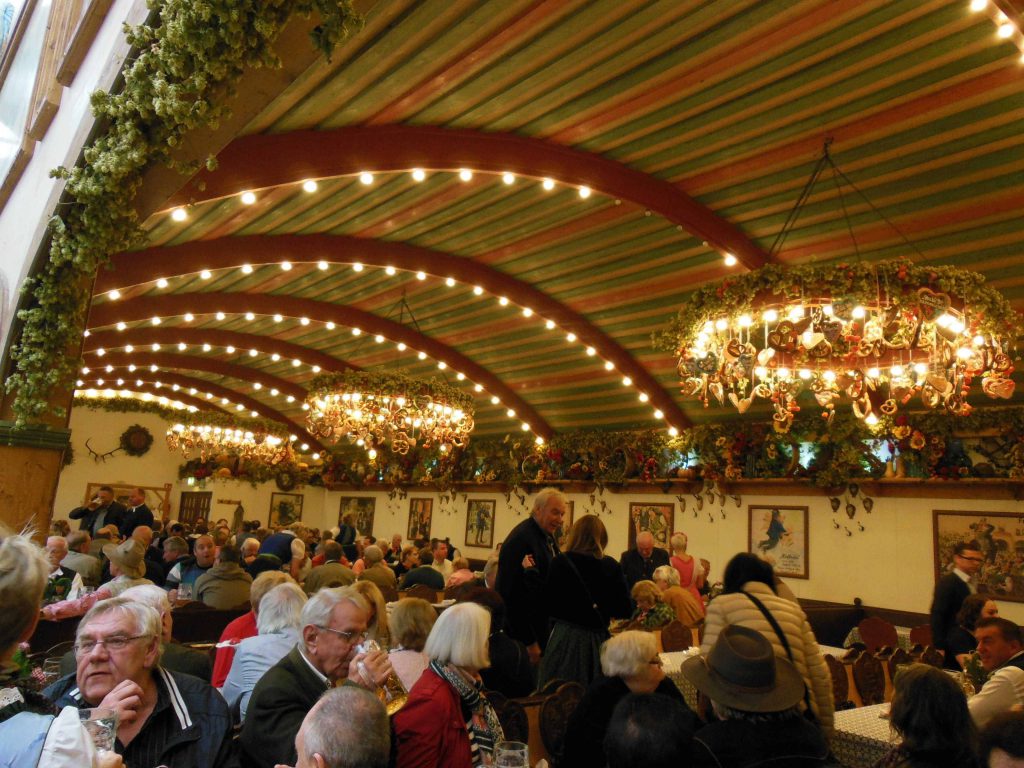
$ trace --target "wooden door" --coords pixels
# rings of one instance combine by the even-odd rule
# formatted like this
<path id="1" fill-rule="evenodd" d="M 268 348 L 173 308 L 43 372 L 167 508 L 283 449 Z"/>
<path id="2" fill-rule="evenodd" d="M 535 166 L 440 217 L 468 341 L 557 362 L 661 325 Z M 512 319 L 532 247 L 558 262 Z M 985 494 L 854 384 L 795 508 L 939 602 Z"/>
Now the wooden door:
<path id="1" fill-rule="evenodd" d="M 191 524 L 195 521 L 201 519 L 207 520 L 209 517 L 212 499 L 212 492 L 182 492 L 179 507 L 179 521 Z"/>

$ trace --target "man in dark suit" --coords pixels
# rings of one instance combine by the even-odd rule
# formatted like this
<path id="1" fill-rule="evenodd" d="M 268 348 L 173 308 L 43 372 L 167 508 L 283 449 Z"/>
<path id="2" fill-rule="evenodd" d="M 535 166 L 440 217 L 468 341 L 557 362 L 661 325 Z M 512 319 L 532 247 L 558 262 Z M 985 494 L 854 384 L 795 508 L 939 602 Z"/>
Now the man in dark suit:
<path id="1" fill-rule="evenodd" d="M 120 530 L 124 524 L 128 513 L 125 507 L 115 500 L 113 489 L 109 486 L 101 486 L 92 500 L 86 505 L 72 510 L 69 514 L 69 518 L 73 520 L 80 520 L 80 530 L 88 531 L 92 537 L 96 538 L 97 532 L 106 525 L 115 525 Z"/>
<path id="2" fill-rule="evenodd" d="M 956 543 L 953 552 L 953 570 L 942 576 L 937 582 L 930 611 L 930 618 L 933 645 L 945 651 L 947 636 L 956 625 L 956 616 L 967 596 L 976 592 L 976 576 L 984 560 L 978 541 L 972 541 Z"/>
<path id="3" fill-rule="evenodd" d="M 508 634 L 526 645 L 532 663 L 538 663 L 549 634 L 548 619 L 543 592 L 550 564 L 559 551 L 553 535 L 561 526 L 567 508 L 565 496 L 556 488 L 545 488 L 538 493 L 534 500 L 531 516 L 514 527 L 500 549 L 496 589 L 506 603 Z"/>
<path id="4" fill-rule="evenodd" d="M 620 565 L 630 590 L 637 581 L 648 580 L 653 581 L 653 574 L 655 569 L 664 565 L 669 565 L 669 556 L 666 550 L 654 546 L 654 536 L 648 531 L 642 531 L 637 535 L 635 548 L 624 552 L 620 559 Z"/>
<path id="5" fill-rule="evenodd" d="M 146 492 L 140 488 L 133 488 L 130 492 L 128 498 L 129 506 L 124 523 L 120 527 L 122 537 L 126 538 L 131 536 L 135 528 L 139 526 L 147 526 L 152 528 L 154 523 L 154 515 L 146 503 Z"/>
<path id="6" fill-rule="evenodd" d="M 304 605 L 300 619 L 302 636 L 297 647 L 266 672 L 253 689 L 240 738 L 243 764 L 257 768 L 274 768 L 275 764 L 296 765 L 295 737 L 306 715 L 316 702 L 339 681 L 375 689 L 382 684 L 393 671 L 386 651 L 374 651 L 367 654 L 356 653 L 365 636 L 371 607 L 354 587 L 322 588 Z M 359 667 L 361 661 L 370 680 L 365 680 Z"/>

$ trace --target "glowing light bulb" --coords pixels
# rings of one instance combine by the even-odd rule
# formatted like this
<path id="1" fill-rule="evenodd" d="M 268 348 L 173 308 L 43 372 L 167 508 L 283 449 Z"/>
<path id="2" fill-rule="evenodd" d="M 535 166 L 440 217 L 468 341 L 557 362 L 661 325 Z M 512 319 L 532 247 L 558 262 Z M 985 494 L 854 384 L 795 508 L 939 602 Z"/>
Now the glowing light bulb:
<path id="1" fill-rule="evenodd" d="M 510 172 L 505 172 L 502 176 L 503 183 L 507 185 L 512 185 L 515 181 L 515 175 Z"/>
<path id="2" fill-rule="evenodd" d="M 181 351 L 186 351 L 187 349 L 187 344 L 183 342 L 179 342 L 177 346 L 178 350 Z"/>
<path id="3" fill-rule="evenodd" d="M 499 304 L 502 306 L 506 306 L 509 304 L 509 300 L 507 297 L 503 296 L 499 298 Z"/>
<path id="4" fill-rule="evenodd" d="M 852 317 L 855 319 L 863 319 L 866 315 L 866 309 L 862 306 L 856 306 L 852 311 Z"/>
<path id="5" fill-rule="evenodd" d="M 726 253 L 723 259 L 725 266 L 730 267 L 735 266 L 738 262 L 738 260 L 734 254 L 730 253 Z"/>
<path id="6" fill-rule="evenodd" d="M 200 271 L 199 275 L 202 280 L 207 280 L 211 279 L 212 275 L 211 271 L 205 269 Z"/>
<path id="7" fill-rule="evenodd" d="M 301 317 L 303 318 L 300 318 L 300 324 L 304 326 L 308 326 L 311 322 L 309 318 L 305 317 Z"/>
<path id="8" fill-rule="evenodd" d="M 523 307 L 522 313 L 524 317 L 528 318 L 532 317 L 533 313 L 532 309 L 528 307 L 524 308 Z"/>
<path id="9" fill-rule="evenodd" d="M 614 364 L 610 361 L 605 361 L 604 366 L 605 370 L 610 371 L 614 370 Z"/>
<path id="10" fill-rule="evenodd" d="M 284 271 L 289 271 L 292 269 L 292 265 L 290 261 L 285 260 L 280 263 L 280 268 Z"/>
<path id="11" fill-rule="evenodd" d="M 367 186 L 372 184 L 374 180 L 373 174 L 369 172 L 364 171 L 359 174 L 359 180 L 362 184 Z"/>
<path id="12" fill-rule="evenodd" d="M 426 273 L 422 271 L 418 271 L 416 274 L 416 279 L 420 281 L 422 281 L 426 280 Z"/>
<path id="13" fill-rule="evenodd" d="M 318 191 L 318 183 L 314 180 L 310 179 L 304 181 L 302 185 L 303 190 L 308 193 L 312 193 Z"/>
<path id="14" fill-rule="evenodd" d="M 914 365 L 914 370 L 917 375 L 921 376 L 925 375 L 928 371 L 928 366 L 924 363 L 919 362 Z"/>
<path id="15" fill-rule="evenodd" d="M 870 426 L 876 426 L 879 422 L 878 417 L 872 412 L 867 415 L 865 419 L 865 423 Z"/>
<path id="16" fill-rule="evenodd" d="M 253 271 L 253 267 L 249 264 L 243 264 L 241 267 L 241 271 L 245 274 L 251 274 Z"/>
<path id="17" fill-rule="evenodd" d="M 114 289 L 114 290 L 109 291 L 107 295 L 109 300 L 116 300 L 120 298 L 121 294 L 119 290 Z"/>
<path id="18" fill-rule="evenodd" d="M 226 316 L 224 312 L 220 311 L 218 312 L 217 312 L 215 316 L 218 321 L 222 321 L 225 320 Z"/>
<path id="19" fill-rule="evenodd" d="M 407 345 L 403 342 L 399 342 L 397 345 L 397 349 L 400 351 L 404 351 L 407 349 Z"/>
<path id="20" fill-rule="evenodd" d="M 122 331 L 126 330 L 127 326 L 126 323 L 122 322 L 118 322 L 116 326 L 116 327 L 118 331 Z"/>
<path id="21" fill-rule="evenodd" d="M 588 346 L 586 349 L 586 354 L 591 357 L 596 355 L 596 349 L 593 347 Z"/>
<path id="22" fill-rule="evenodd" d="M 252 312 L 246 312 L 245 315 L 245 319 L 250 322 L 254 320 L 256 315 Z"/>
<path id="23" fill-rule="evenodd" d="M 363 264 L 358 262 L 356 262 L 351 265 L 354 272 L 362 272 L 364 268 Z"/>
<path id="24" fill-rule="evenodd" d="M 790 369 L 786 367 L 780 367 L 777 372 L 778 378 L 784 381 L 789 379 L 791 375 Z"/>
<path id="25" fill-rule="evenodd" d="M 186 220 L 188 216 L 187 211 L 183 208 L 177 208 L 172 211 L 171 216 L 172 220 L 176 222 L 182 222 Z"/>
<path id="26" fill-rule="evenodd" d="M 674 437 L 678 436 L 679 432 L 677 428 L 673 426 L 669 428 L 668 432 L 670 436 Z"/>
<path id="27" fill-rule="evenodd" d="M 134 350 L 134 349 L 133 345 L 129 344 L 125 346 L 125 352 L 131 354 Z"/>
<path id="28" fill-rule="evenodd" d="M 478 393 L 482 393 L 483 389 L 482 385 L 478 384 L 474 384 L 474 391 Z"/>
<path id="29" fill-rule="evenodd" d="M 458 174 L 460 179 L 464 182 L 467 182 L 471 180 L 473 176 L 473 172 L 471 170 L 463 168 L 464 169 L 460 169 Z"/>
<path id="30" fill-rule="evenodd" d="M 664 416 L 663 412 L 660 410 L 655 410 L 653 416 L 654 414 L 654 418 L 659 420 L 663 418 Z"/>
<path id="31" fill-rule="evenodd" d="M 425 360 L 427 356 L 425 352 L 420 351 L 417 356 L 420 361 Z"/>
<path id="32" fill-rule="evenodd" d="M 998 27 L 997 32 L 998 37 L 1002 39 L 1008 39 L 1013 35 L 1014 27 L 1012 23 L 1008 22 L 1004 22 Z"/>
<path id="33" fill-rule="evenodd" d="M 542 182 L 542 188 L 546 191 L 550 191 L 554 189 L 555 185 L 554 179 L 549 178 L 544 178 Z"/>
<path id="34" fill-rule="evenodd" d="M 555 327 L 555 323 L 551 320 L 547 320 L 545 323 L 545 328 L 548 330 L 553 330 Z"/>
<path id="35" fill-rule="evenodd" d="M 212 346 L 208 343 L 204 343 L 202 346 L 203 351 L 205 352 L 209 352 L 212 350 Z"/>
<path id="36" fill-rule="evenodd" d="M 649 398 L 650 397 L 646 394 L 648 393 L 641 392 L 638 397 L 639 401 L 642 402 L 648 402 Z"/>
<path id="37" fill-rule="evenodd" d="M 755 375 L 759 378 L 765 378 L 768 374 L 767 368 L 763 366 L 757 366 L 754 370 Z"/>
<path id="38" fill-rule="evenodd" d="M 240 198 L 242 203 L 246 205 L 253 205 L 256 201 L 256 195 L 251 191 L 246 191 L 241 194 Z"/>
<path id="39" fill-rule="evenodd" d="M 632 385 L 632 379 L 627 376 L 622 379 L 622 384 L 623 386 L 628 387 Z"/>
<path id="40" fill-rule="evenodd" d="M 721 318 L 716 321 L 714 325 L 716 330 L 721 331 L 725 331 L 728 327 L 728 322 L 725 318 Z"/>
<path id="41" fill-rule="evenodd" d="M 325 328 L 332 331 L 336 329 L 336 325 L 333 321 L 329 321 L 325 324 Z"/>
<path id="42" fill-rule="evenodd" d="M 988 0 L 971 0 L 970 6 L 970 10 L 974 12 L 978 12 L 985 9 Z"/>
<path id="43" fill-rule="evenodd" d="M 880 370 L 876 367 L 872 367 L 867 370 L 866 373 L 869 378 L 876 379 L 880 376 Z"/>
<path id="44" fill-rule="evenodd" d="M 581 199 L 587 199 L 592 195 L 592 190 L 587 186 L 581 186 L 578 190 L 578 194 Z"/>
<path id="45" fill-rule="evenodd" d="M 812 377 L 812 373 L 809 369 L 801 368 L 798 373 L 800 379 L 805 381 L 810 379 Z"/>
<path id="46" fill-rule="evenodd" d="M 386 267 L 385 271 L 388 276 L 393 276 L 396 274 L 396 270 L 393 266 L 390 266 Z"/>
<path id="47" fill-rule="evenodd" d="M 324 260 L 320 260 L 317 265 L 319 270 L 324 271 L 328 270 L 329 266 L 328 262 Z"/>
<path id="48" fill-rule="evenodd" d="M 567 341 L 571 343 L 576 342 L 577 338 L 576 334 L 569 332 L 566 337 Z"/>
<path id="49" fill-rule="evenodd" d="M 383 335 L 377 334 L 375 338 L 376 343 L 383 343 L 385 339 Z"/>
<path id="50" fill-rule="evenodd" d="M 273 317 L 274 321 L 277 323 L 283 322 L 283 315 L 279 314 L 275 314 Z"/>
<path id="51" fill-rule="evenodd" d="M 961 360 L 965 360 L 969 359 L 972 355 L 972 351 L 968 348 L 964 347 L 960 347 L 957 351 L 957 355 Z"/>
<path id="52" fill-rule="evenodd" d="M 478 296 L 482 295 L 484 289 L 480 286 L 474 286 L 473 291 L 474 294 Z"/>
<path id="53" fill-rule="evenodd" d="M 904 375 L 904 369 L 902 365 L 894 365 L 890 368 L 890 372 L 893 377 L 900 377 Z"/>
<path id="54" fill-rule="evenodd" d="M 277 353 L 273 353 L 271 357 L 271 358 L 273 362 L 277 362 L 281 360 L 281 356 Z"/>
<path id="55" fill-rule="evenodd" d="M 255 349 L 250 349 L 249 352 L 249 356 L 252 357 L 257 357 L 259 352 Z"/>
<path id="56" fill-rule="evenodd" d="M 765 322 L 775 322 L 778 318 L 778 314 L 776 310 L 772 309 L 768 309 L 763 312 L 762 317 Z"/>
<path id="57" fill-rule="evenodd" d="M 795 322 L 804 317 L 804 308 L 801 306 L 796 306 L 791 308 L 788 314 L 788 318 L 791 322 Z"/>
<path id="58" fill-rule="evenodd" d="M 162 323 L 162 319 L 158 316 L 154 316 L 151 320 L 151 324 L 155 326 L 157 326 L 161 324 Z"/>
<path id="59" fill-rule="evenodd" d="M 425 171 L 419 168 L 417 168 L 412 171 L 411 175 L 414 181 L 421 182 L 425 180 L 426 176 Z"/>
<path id="60" fill-rule="evenodd" d="M 737 319 L 737 323 L 739 327 L 744 328 L 749 328 L 752 324 L 752 318 L 746 314 L 742 314 Z"/>
<path id="61" fill-rule="evenodd" d="M 836 373 L 831 370 L 827 370 L 823 372 L 822 377 L 825 381 L 831 383 L 836 380 Z"/>

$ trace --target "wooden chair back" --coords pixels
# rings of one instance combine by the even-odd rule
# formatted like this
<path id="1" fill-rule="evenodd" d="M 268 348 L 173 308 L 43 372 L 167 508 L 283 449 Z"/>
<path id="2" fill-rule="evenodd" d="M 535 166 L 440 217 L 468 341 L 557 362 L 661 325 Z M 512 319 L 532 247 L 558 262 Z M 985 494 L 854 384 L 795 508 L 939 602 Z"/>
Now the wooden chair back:
<path id="1" fill-rule="evenodd" d="M 861 638 L 869 652 L 876 653 L 884 649 L 894 649 L 898 647 L 898 637 L 895 625 L 879 617 L 872 616 L 864 619 L 857 625 Z"/>
<path id="2" fill-rule="evenodd" d="M 907 651 L 901 648 L 897 648 L 885 661 L 887 667 L 889 672 L 889 676 L 890 680 L 895 680 L 896 671 L 899 666 L 911 663 L 913 659 Z"/>
<path id="3" fill-rule="evenodd" d="M 883 702 L 885 698 L 885 676 L 881 661 L 869 653 L 862 653 L 853 664 L 852 668 L 854 681 L 860 698 L 864 705 L 878 704 Z"/>
<path id="4" fill-rule="evenodd" d="M 661 641 L 664 651 L 669 652 L 688 650 L 691 647 L 693 636 L 691 629 L 685 626 L 679 620 L 674 620 L 661 629 Z"/>
<path id="5" fill-rule="evenodd" d="M 566 728 L 570 717 L 577 707 L 585 692 L 581 683 L 569 682 L 563 684 L 540 705 L 540 723 L 541 737 L 553 765 L 558 765 L 563 753 Z"/>
<path id="6" fill-rule="evenodd" d="M 506 740 L 528 743 L 530 734 L 529 722 L 526 710 L 522 704 L 506 697 L 500 692 L 487 690 L 484 694 L 493 707 L 501 724 Z"/>
<path id="7" fill-rule="evenodd" d="M 924 649 L 924 650 L 920 657 L 919 662 L 942 668 L 943 664 L 943 652 L 930 645 Z"/>
<path id="8" fill-rule="evenodd" d="M 923 647 L 933 645 L 932 628 L 928 623 L 911 628 L 909 635 L 909 639 L 911 646 L 919 644 Z"/>
<path id="9" fill-rule="evenodd" d="M 824 659 L 829 670 L 832 682 L 832 687 L 835 706 L 836 710 L 851 708 L 853 704 L 849 699 L 849 683 L 846 669 L 843 664 L 830 654 L 825 654 Z"/>
<path id="10" fill-rule="evenodd" d="M 399 599 L 398 589 L 389 585 L 384 585 L 382 586 L 378 586 L 386 603 L 397 602 Z"/>
<path id="11" fill-rule="evenodd" d="M 438 594 L 436 590 L 424 584 L 417 584 L 410 587 L 406 590 L 406 596 L 424 599 L 433 604 L 438 601 Z"/>

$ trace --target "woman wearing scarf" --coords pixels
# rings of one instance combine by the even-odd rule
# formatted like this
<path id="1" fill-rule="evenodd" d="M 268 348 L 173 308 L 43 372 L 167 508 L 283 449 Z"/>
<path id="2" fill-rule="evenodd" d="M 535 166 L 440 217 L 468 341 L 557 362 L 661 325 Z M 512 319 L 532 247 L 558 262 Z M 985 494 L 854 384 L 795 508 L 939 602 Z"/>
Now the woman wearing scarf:
<path id="1" fill-rule="evenodd" d="M 430 632 L 424 651 L 431 661 L 410 692 L 407 704 L 393 717 L 397 747 L 397 768 L 466 768 L 494 765 L 494 746 L 504 738 L 496 713 L 481 691 L 482 686 L 479 671 L 489 665 L 487 645 L 490 628 L 490 615 L 486 609 L 476 603 L 460 603 L 447 608 L 440 616 Z"/>

